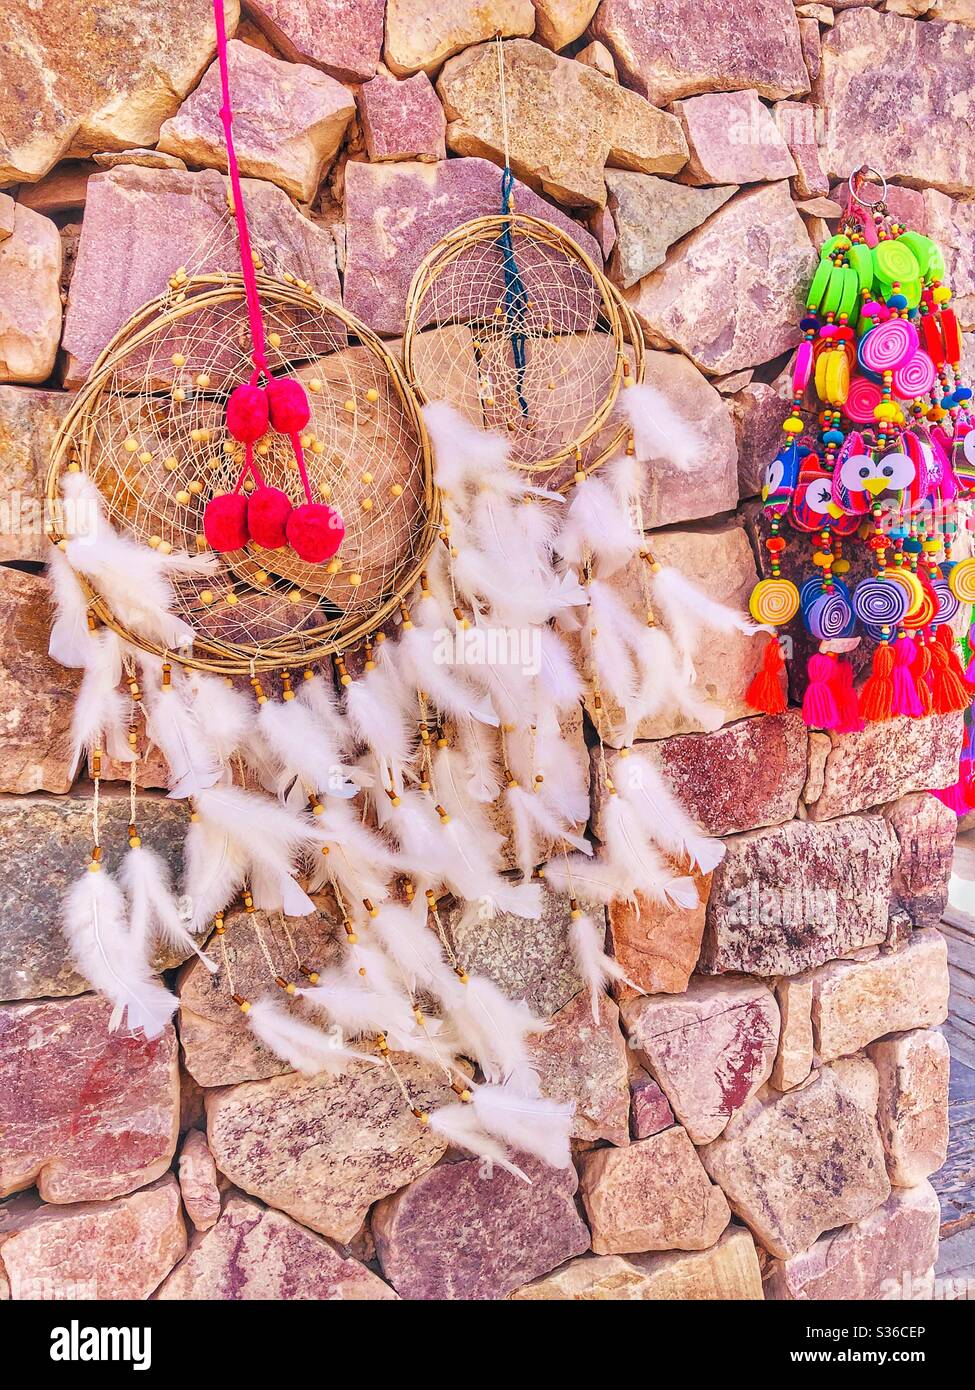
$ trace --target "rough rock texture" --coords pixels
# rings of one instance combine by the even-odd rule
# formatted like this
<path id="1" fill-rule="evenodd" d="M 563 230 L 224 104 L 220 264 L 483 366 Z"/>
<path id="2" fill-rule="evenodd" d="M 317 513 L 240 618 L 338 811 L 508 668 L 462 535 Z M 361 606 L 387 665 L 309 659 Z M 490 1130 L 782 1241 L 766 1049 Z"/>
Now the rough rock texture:
<path id="1" fill-rule="evenodd" d="M 30 792 L 39 790 L 66 792 L 71 787 L 75 771 L 70 727 L 71 715 L 79 682 L 77 672 L 68 672 L 46 655 L 52 616 L 46 581 L 41 577 L 4 567 L 0 571 L 0 624 L 5 635 L 4 658 L 0 666 L 0 789 L 6 792 Z M 61 872 L 62 866 L 55 862 L 54 868 Z"/>
<path id="2" fill-rule="evenodd" d="M 531 1059 L 538 1072 L 543 1094 L 557 1100 L 575 1102 L 575 1111 L 570 1130 L 572 1137 L 592 1141 L 604 1139 L 618 1146 L 629 1142 L 629 1091 L 626 1044 L 619 1023 L 619 1009 L 606 995 L 598 997 L 598 1022 L 594 1022 L 591 995 L 586 991 L 580 993 L 551 1018 L 551 1030 L 530 1042 Z"/>
<path id="3" fill-rule="evenodd" d="M 618 899 L 610 904 L 607 913 L 611 953 L 619 962 L 632 986 L 623 981 L 613 984 L 616 997 L 621 1000 L 633 998 L 637 993 L 654 994 L 658 993 L 679 994 L 686 989 L 691 975 L 697 965 L 704 928 L 710 877 L 697 874 L 696 879 L 700 901 L 694 908 L 668 907 L 651 901 L 638 894 L 636 904 Z"/>
<path id="4" fill-rule="evenodd" d="M 516 1176 L 478 1160 L 466 1159 L 441 1164 L 405 1189 L 379 1203 L 372 1213 L 372 1227 L 382 1271 L 403 1298 L 429 1300 L 496 1300 L 589 1248 L 589 1232 L 575 1208 L 576 1176 L 573 1169 L 552 1169 L 529 1157 L 518 1156 L 519 1163 L 531 1179 L 530 1187 Z"/>
<path id="5" fill-rule="evenodd" d="M 34 797 L 0 800 L 0 844 L 5 870 L 0 891 L 0 999 L 13 1000 L 77 994 L 87 987 L 72 965 L 57 909 L 67 886 L 91 858 L 91 789 L 82 789 L 79 794 L 57 798 Z M 178 871 L 187 823 L 186 804 L 141 795 L 137 801 L 138 822 L 148 842 Z M 102 840 L 108 865 L 116 864 L 127 843 L 129 797 L 105 793 L 104 787 L 101 805 Z M 169 968 L 183 957 L 164 953 L 155 958 L 155 968 Z"/>
<path id="6" fill-rule="evenodd" d="M 975 53 L 975 34 L 968 26 L 922 23 L 865 8 L 843 13 L 824 37 L 818 95 L 829 111 L 822 158 L 831 176 L 846 179 L 868 144 L 871 161 L 883 169 L 886 178 L 951 194 L 968 194 L 975 186 L 975 163 L 967 133 L 970 120 L 971 67 Z M 936 123 L 937 140 L 929 140 L 933 119 Z M 871 82 L 865 85 L 861 76 L 869 69 Z"/>
<path id="7" fill-rule="evenodd" d="M 796 194 L 807 199 L 828 194 L 830 185 L 820 159 L 820 127 L 823 117 L 818 107 L 805 103 L 783 101 L 776 104 L 773 110 L 774 123 L 786 145 L 796 167 L 793 189 Z"/>
<path id="8" fill-rule="evenodd" d="M 411 1115 L 387 1067 L 352 1061 L 338 1075 L 309 1078 L 291 1074 L 206 1093 L 208 1140 L 218 1167 L 234 1184 L 323 1234 L 339 1241 L 352 1240 L 372 1202 L 419 1178 L 443 1153 L 447 1144 Z M 444 1100 L 441 1073 L 407 1055 L 399 1053 L 392 1058 L 417 1107 L 430 1109 Z"/>
<path id="9" fill-rule="evenodd" d="M 386 73 L 380 73 L 360 89 L 358 109 L 367 153 L 371 160 L 436 160 L 446 158 L 445 136 L 446 120 L 443 108 L 428 77 L 423 72 L 401 81 Z"/>
<path id="10" fill-rule="evenodd" d="M 785 977 L 776 982 L 775 992 L 780 1014 L 779 1046 L 771 1076 L 771 1085 L 781 1091 L 789 1090 L 802 1083 L 809 1076 L 814 1058 L 814 1041 L 812 1023 L 812 1004 L 813 992 L 812 979 L 808 974 L 794 977 Z"/>
<path id="11" fill-rule="evenodd" d="M 730 1227 L 710 1250 L 689 1252 L 678 1251 L 653 1254 L 611 1255 L 582 1257 L 512 1293 L 512 1300 L 531 1301 L 635 1301 L 760 1300 L 763 1296 L 758 1258 L 752 1236 L 741 1227 Z"/>
<path id="12" fill-rule="evenodd" d="M 480 159 L 453 159 L 432 164 L 417 162 L 394 164 L 348 163 L 345 175 L 346 250 L 344 304 L 381 334 L 395 336 L 402 332 L 407 293 L 417 266 L 435 243 L 464 220 L 496 212 L 499 205 L 499 174 L 495 165 Z M 598 245 L 586 230 L 520 183 L 514 190 L 519 211 L 549 221 L 570 234 L 590 257 L 601 263 Z"/>
<path id="13" fill-rule="evenodd" d="M 640 746 L 640 753 L 653 759 L 689 814 L 711 835 L 727 835 L 781 823 L 795 816 L 806 772 L 807 730 L 798 711 L 788 710 L 778 715 L 742 719 L 712 733 L 678 736 Z"/>
<path id="14" fill-rule="evenodd" d="M 60 278 L 62 267 L 62 243 L 56 224 L 48 218 L 19 203 L 14 207 L 12 234 L 0 240 L 0 381 L 32 383 L 44 382 L 53 369 L 61 331 L 62 309 L 60 294 Z"/>
<path id="15" fill-rule="evenodd" d="M 791 0 L 774 0 L 757 10 L 740 0 L 716 10 L 689 6 L 681 0 L 667 0 L 649 7 L 638 0 L 603 0 L 592 25 L 592 33 L 609 47 L 628 82 L 658 105 L 710 89 L 735 90 L 754 88 L 766 99 L 806 93 L 810 82 L 802 57 L 798 27 Z"/>
<path id="16" fill-rule="evenodd" d="M 923 194 L 927 234 L 933 237 L 941 248 L 945 259 L 947 280 L 952 288 L 952 306 L 963 328 L 969 332 L 975 325 L 975 206 L 965 201 L 953 200 L 933 189 L 925 189 Z"/>
<path id="17" fill-rule="evenodd" d="M 721 1189 L 712 1185 L 685 1130 L 676 1126 L 622 1149 L 604 1149 L 582 1156 L 579 1187 L 592 1232 L 592 1249 L 599 1254 L 623 1254 L 655 1250 L 703 1250 L 714 1244 L 729 1222 L 729 1208 Z"/>
<path id="18" fill-rule="evenodd" d="M 941 1032 L 916 1030 L 895 1035 L 872 1044 L 867 1051 L 878 1072 L 879 1092 L 878 1118 L 891 1182 L 896 1187 L 912 1187 L 939 1169 L 946 1160 L 948 1141 L 948 1096 L 950 1057 L 948 1044 Z"/>
<path id="19" fill-rule="evenodd" d="M 532 0 L 536 13 L 535 36 L 538 40 L 554 50 L 561 50 L 581 36 L 584 32 L 598 6 L 599 0 Z"/>
<path id="20" fill-rule="evenodd" d="M 772 1300 L 832 1300 L 873 1302 L 877 1300 L 913 1300 L 931 1297 L 934 1265 L 937 1258 L 940 1209 L 937 1194 L 926 1181 L 913 1188 L 894 1190 L 882 1206 L 847 1228 L 825 1235 L 809 1248 L 783 1260 L 770 1260 L 765 1271 L 765 1298 Z"/>
<path id="21" fill-rule="evenodd" d="M 896 838 L 884 819 L 848 817 L 825 823 L 794 821 L 778 827 L 750 832 L 726 840 L 726 856 L 714 871 L 701 957 L 701 970 L 716 974 L 740 970 L 761 975 L 794 974 L 863 946 L 875 945 L 886 939 L 891 880 L 897 851 Z"/>
<path id="22" fill-rule="evenodd" d="M 793 177 L 797 171 L 792 155 L 769 110 L 759 100 L 755 90 L 702 95 L 675 102 L 672 107 L 681 122 L 690 153 L 688 162 L 680 173 L 681 181 L 690 185 L 747 184 Z"/>
<path id="23" fill-rule="evenodd" d="M 597 40 L 588 44 L 575 54 L 575 60 L 593 68 L 612 80 L 618 80 L 618 76 L 612 55 L 607 47 Z"/>
<path id="24" fill-rule="evenodd" d="M 86 212 L 62 344 L 70 356 L 66 383 L 79 385 L 102 349 L 137 308 L 163 291 L 177 266 L 195 266 L 202 245 L 208 246 L 207 271 L 237 270 L 239 259 L 232 222 L 226 218 L 225 179 L 213 169 L 195 173 L 124 165 L 90 178 Z M 245 181 L 244 189 L 253 242 L 275 263 L 308 281 L 325 297 L 340 298 L 333 238 L 297 211 L 283 191 L 261 181 Z M 124 263 L 129 269 L 125 277 L 118 276 L 116 266 Z"/>
<path id="25" fill-rule="evenodd" d="M 201 1086 L 221 1086 L 280 1075 L 290 1069 L 258 1042 L 220 977 L 213 976 L 199 961 L 190 962 L 179 979 L 181 1045 L 186 1068 Z M 266 964 L 254 928 L 255 924 L 271 944 L 288 946 L 279 928 L 262 912 L 252 918 L 243 910 L 226 916 L 224 946 L 237 991 L 249 998 L 258 999 L 270 988 Z M 335 924 L 330 918 L 288 918 L 288 929 L 301 960 L 314 969 L 336 963 L 342 951 L 335 938 Z"/>
<path id="26" fill-rule="evenodd" d="M 659 269 L 625 294 L 652 341 L 676 346 L 708 373 L 722 374 L 769 360 L 797 343 L 801 302 L 814 267 L 813 249 L 804 225 L 789 196 L 788 182 L 779 182 L 738 194 L 674 249 Z M 729 247 L 735 247 L 735 255 L 729 259 Z"/>
<path id="27" fill-rule="evenodd" d="M 791 389 L 791 378 L 787 380 L 783 373 L 773 384 L 754 380 L 733 396 L 731 404 L 735 423 L 738 453 L 739 491 L 742 499 L 759 495 L 762 486 L 765 468 L 780 446 L 782 422 L 788 413 L 788 398 L 782 394 Z"/>
<path id="28" fill-rule="evenodd" d="M 775 1059 L 779 1028 L 779 1010 L 772 992 L 758 981 L 713 981 L 696 979 L 683 995 L 636 999 L 624 1006 L 623 1018 L 630 1046 L 640 1051 L 668 1099 L 676 1117 L 695 1144 L 705 1144 L 718 1137 L 730 1119 L 768 1079 Z"/>
<path id="29" fill-rule="evenodd" d="M 456 956 L 470 973 L 485 974 L 511 998 L 525 1001 L 536 1015 L 547 1017 L 555 1014 L 579 994 L 583 983 L 576 967 L 568 940 L 569 908 L 565 898 L 543 887 L 543 915 L 536 921 L 501 912 L 491 920 L 480 921 L 475 913 L 465 915 L 459 907 L 449 907 L 441 913 L 441 919 Z"/>
<path id="30" fill-rule="evenodd" d="M 737 452 L 733 426 L 722 398 L 693 364 L 679 354 L 650 351 L 646 357 L 646 383 L 679 408 L 685 418 L 692 420 L 701 444 L 700 460 L 693 468 L 680 470 L 665 460 L 656 460 L 647 469 L 647 481 L 644 491 L 644 525 L 648 530 L 678 522 L 702 518 L 734 509 L 738 499 Z"/>
<path id="31" fill-rule="evenodd" d="M 387 1285 L 357 1260 L 341 1255 L 330 1242 L 283 1214 L 233 1192 L 227 1198 L 217 1223 L 204 1234 L 192 1238 L 186 1257 L 160 1287 L 158 1299 L 199 1301 L 390 1300 L 397 1297 Z"/>
<path id="32" fill-rule="evenodd" d="M 687 160 L 687 147 L 678 121 L 589 67 L 558 57 L 538 44 L 519 39 L 504 45 L 505 86 L 509 115 L 510 166 L 522 180 L 570 206 L 601 207 L 607 199 L 603 171 L 606 164 L 647 173 L 676 173 Z M 448 117 L 447 145 L 461 155 L 483 155 L 503 164 L 504 138 L 499 96 L 496 44 L 484 44 L 448 61 L 436 84 Z"/>
<path id="33" fill-rule="evenodd" d="M 948 984 L 946 941 L 935 928 L 914 932 L 909 942 L 900 950 L 869 961 L 834 961 L 814 973 L 813 1020 L 817 1053 L 825 1060 L 850 1055 L 889 1032 L 936 1026 L 947 1018 Z"/>
<path id="34" fill-rule="evenodd" d="M 705 588 L 714 599 L 743 612 L 757 579 L 752 549 L 739 522 L 703 524 L 692 529 L 655 532 L 648 539 L 653 555 L 663 565 L 675 565 L 690 582 Z M 761 662 L 763 648 L 760 640 L 736 632 L 723 635 L 709 633 L 703 637 L 694 655 L 696 696 L 723 711 L 722 723 L 753 713 L 745 702 L 744 693 Z M 674 708 L 640 721 L 633 734 L 635 740 L 665 738 L 676 733 L 701 732 L 700 722 Z M 618 572 L 610 582 L 633 612 L 639 612 L 644 605 L 639 561 L 635 561 Z M 612 730 L 620 727 L 621 713 L 607 697 L 603 726 Z M 619 744 L 611 731 L 606 740 L 612 747 Z M 592 716 L 591 700 L 586 706 Z"/>
<path id="35" fill-rule="evenodd" d="M 630 1080 L 631 1114 L 631 1129 L 634 1140 L 648 1138 L 673 1124 L 674 1116 L 666 1097 L 656 1081 L 640 1067 Z"/>
<path id="36" fill-rule="evenodd" d="M 902 798 L 887 807 L 884 813 L 899 841 L 899 853 L 893 877 L 894 904 L 905 913 L 915 927 L 933 927 L 938 925 L 948 901 L 948 891 L 958 823 L 954 813 L 935 797 L 924 793 L 916 793 Z"/>
<path id="37" fill-rule="evenodd" d="M 324 171 L 334 157 L 356 109 L 354 99 L 345 86 L 333 78 L 307 65 L 288 63 L 240 41 L 228 44 L 228 67 L 233 96 L 234 140 L 241 175 L 272 181 L 302 202 L 312 201 Z M 164 123 L 160 133 L 159 148 L 184 160 L 187 164 L 227 170 L 225 138 L 219 112 L 221 104 L 219 66 L 214 63 L 174 117 Z"/>
<path id="38" fill-rule="evenodd" d="M 177 1171 L 181 1197 L 188 1216 L 197 1231 L 208 1231 L 216 1222 L 220 1214 L 221 1203 L 216 1167 L 204 1134 L 195 1128 L 188 1133 L 180 1152 Z"/>
<path id="39" fill-rule="evenodd" d="M 171 115 L 213 56 L 216 46 L 212 6 L 208 0 L 190 0 L 175 13 L 144 0 L 122 0 L 112 8 L 111 23 L 93 6 L 39 6 L 31 0 L 11 0 L 5 7 L 6 44 L 0 56 L 0 89 L 11 96 L 4 106 L 3 135 L 0 139 L 0 183 L 39 180 L 60 158 L 103 150 L 154 145 L 163 119 Z M 224 11 L 228 33 L 235 30 L 239 14 L 238 0 L 225 0 Z"/>
<path id="40" fill-rule="evenodd" d="M 45 486 L 48 462 L 55 434 L 73 398 L 69 393 L 5 385 L 0 387 L 0 485 L 3 489 L 0 501 L 0 561 L 45 559 L 49 543 L 45 534 L 46 509 Z"/>
<path id="41" fill-rule="evenodd" d="M 822 1232 L 859 1219 L 883 1202 L 891 1192 L 874 1114 L 831 1068 L 822 1068 L 809 1085 L 747 1108 L 716 1141 L 702 1150 L 700 1155 L 710 1176 L 720 1184 L 732 1208 L 767 1249 L 784 1260 L 809 1246 Z"/>
<path id="42" fill-rule="evenodd" d="M 606 265 L 610 277 L 621 289 L 632 286 L 664 262 L 669 247 L 700 225 L 738 190 L 735 186 L 703 189 L 693 189 L 654 176 L 631 171 L 606 169 L 605 178 L 608 193 L 607 204 L 616 232 L 615 245 Z"/>
<path id="43" fill-rule="evenodd" d="M 832 747 L 825 765 L 825 778 L 820 796 L 807 807 L 810 820 L 823 820 L 874 807 L 911 792 L 951 786 L 957 780 L 963 730 L 962 715 L 951 713 L 922 720 L 901 716 L 882 724 L 868 723 L 862 732 L 847 734 L 828 733 Z"/>
<path id="44" fill-rule="evenodd" d="M 384 55 L 387 66 L 400 76 L 421 70 L 433 71 L 452 55 L 473 44 L 478 44 L 499 34 L 504 37 L 532 34 L 536 21 L 532 0 L 486 0 L 473 6 L 460 0 L 441 0 L 432 7 L 427 0 L 388 0 L 386 7 L 386 37 Z"/>
<path id="45" fill-rule="evenodd" d="M 179 1120 L 177 1042 L 171 1027 L 153 1042 L 121 1031 L 108 1032 L 111 1005 L 94 994 L 75 999 L 3 1006 L 0 1017 L 0 1196 L 35 1185 L 45 1202 L 65 1203 L 112 1199 L 154 1180 L 168 1168 L 176 1146 Z"/>
<path id="46" fill-rule="evenodd" d="M 248 0 L 247 12 L 284 57 L 313 64 L 337 76 L 355 81 L 369 79 L 377 70 L 383 44 L 385 0 Z"/>
<path id="47" fill-rule="evenodd" d="M 110 1200 L 57 1207 L 43 1205 L 32 1195 L 21 1196 L 0 1209 L 0 1274 L 5 1273 L 12 1299 L 33 1301 L 146 1300 L 186 1250 L 186 1233 L 180 1209 L 179 1188 L 174 1178 L 168 1175 L 140 1191 Z"/>

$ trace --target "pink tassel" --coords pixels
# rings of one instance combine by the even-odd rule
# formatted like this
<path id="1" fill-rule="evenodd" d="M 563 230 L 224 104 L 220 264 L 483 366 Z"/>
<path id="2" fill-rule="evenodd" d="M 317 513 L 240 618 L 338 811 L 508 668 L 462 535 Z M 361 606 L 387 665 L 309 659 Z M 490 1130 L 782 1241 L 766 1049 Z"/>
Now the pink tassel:
<path id="1" fill-rule="evenodd" d="M 965 781 L 961 779 L 949 788 L 932 790 L 931 794 L 937 798 L 959 817 L 966 815 L 973 808 L 969 799 L 970 785 L 967 789 Z"/>
<path id="2" fill-rule="evenodd" d="M 840 715 L 830 682 L 833 675 L 834 661 L 827 655 L 815 654 L 809 659 L 807 670 L 809 682 L 802 705 L 802 715 L 807 726 L 824 729 L 835 729 L 839 725 Z"/>
<path id="3" fill-rule="evenodd" d="M 923 716 L 925 711 L 911 668 L 917 654 L 915 644 L 911 638 L 905 636 L 896 640 L 893 645 L 894 661 L 892 673 L 893 695 L 891 712 L 895 715 L 906 715 L 917 718 Z"/>
<path id="4" fill-rule="evenodd" d="M 854 673 L 850 662 L 838 657 L 833 663 L 834 669 L 830 684 L 837 707 L 839 718 L 836 728 L 837 732 L 844 733 L 861 732 L 865 726 L 864 720 L 860 717 L 858 700 L 854 685 Z"/>

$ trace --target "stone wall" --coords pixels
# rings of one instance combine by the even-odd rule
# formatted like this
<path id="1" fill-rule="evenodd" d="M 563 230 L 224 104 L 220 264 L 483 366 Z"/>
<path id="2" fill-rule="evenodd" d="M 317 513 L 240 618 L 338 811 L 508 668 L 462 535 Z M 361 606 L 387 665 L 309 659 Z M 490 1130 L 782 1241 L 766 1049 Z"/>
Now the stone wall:
<path id="1" fill-rule="evenodd" d="M 546 1092 L 576 1101 L 574 1173 L 528 1164 L 532 1187 L 453 1152 L 409 1116 L 386 1075 L 354 1064 L 336 1080 L 300 1078 L 259 1048 L 221 987 L 195 963 L 181 968 L 178 1027 L 151 1044 L 108 1032 L 109 1009 L 73 971 L 59 933 L 57 900 L 87 851 L 91 789 L 73 775 L 66 734 L 75 677 L 47 659 L 42 493 L 51 434 L 104 344 L 131 313 L 209 242 L 209 268 L 235 264 L 225 222 L 209 1 L 114 0 L 110 27 L 97 6 L 53 7 L 9 0 L 4 21 L 20 41 L 0 60 L 0 444 L 0 849 L 0 1297 L 323 1298 L 871 1298 L 926 1286 L 937 1253 L 938 1202 L 928 1180 L 946 1155 L 946 954 L 937 926 L 946 892 L 955 820 L 925 789 L 951 784 L 962 730 L 958 716 L 841 736 L 807 732 L 797 712 L 749 718 L 741 697 L 759 654 L 740 636 L 714 642 L 700 666 L 699 685 L 726 713 L 717 731 L 658 717 L 638 735 L 690 811 L 728 847 L 693 913 L 614 906 L 607 939 L 631 980 L 593 1016 L 566 948 L 566 908 L 552 898 L 540 923 L 504 920 L 487 936 L 454 920 L 466 961 L 552 1020 L 536 1055 Z M 497 208 L 501 135 L 490 38 L 505 34 L 517 206 L 567 227 L 623 289 L 649 337 L 649 378 L 698 423 L 709 445 L 692 485 L 661 477 L 654 497 L 654 552 L 741 603 L 757 577 L 751 501 L 783 415 L 782 385 L 802 296 L 838 185 L 864 157 L 890 178 L 894 208 L 943 243 L 965 328 L 975 320 L 975 170 L 968 141 L 975 59 L 975 6 L 968 0 L 817 4 L 614 0 L 254 0 L 226 0 L 242 162 L 256 241 L 392 339 L 400 333 L 409 278 L 431 243 L 465 217 Z M 177 865 L 186 811 L 154 791 L 151 762 L 139 797 L 142 832 Z M 241 989 L 265 977 L 252 932 L 236 915 L 226 938 Z M 128 789 L 105 792 L 105 843 L 124 844 Z M 294 940 L 323 956 L 325 923 L 292 922 Z M 420 1062 L 401 1061 L 418 1105 L 435 1079 Z M 598 835 L 601 780 L 593 767 L 594 829 Z"/>

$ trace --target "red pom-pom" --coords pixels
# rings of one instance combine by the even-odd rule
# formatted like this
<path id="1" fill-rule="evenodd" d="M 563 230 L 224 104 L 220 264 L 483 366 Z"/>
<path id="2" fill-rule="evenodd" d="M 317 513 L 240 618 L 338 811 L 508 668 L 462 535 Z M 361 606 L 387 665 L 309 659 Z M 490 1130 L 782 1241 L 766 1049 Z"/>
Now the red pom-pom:
<path id="1" fill-rule="evenodd" d="M 241 443 L 253 443 L 260 439 L 267 431 L 269 419 L 269 403 L 265 392 L 257 385 L 243 384 L 235 388 L 228 399 L 226 409 L 226 426 L 232 437 Z"/>
<path id="2" fill-rule="evenodd" d="M 267 387 L 270 421 L 275 431 L 284 434 L 297 433 L 307 425 L 310 419 L 310 407 L 305 390 L 301 382 L 291 377 L 270 379 Z"/>
<path id="3" fill-rule="evenodd" d="M 254 492 L 247 503 L 247 519 L 251 539 L 258 545 L 266 549 L 279 549 L 287 544 L 286 526 L 292 513 L 292 505 L 286 494 L 278 488 L 260 486 Z"/>
<path id="4" fill-rule="evenodd" d="M 298 556 L 309 563 L 319 563 L 332 557 L 339 548 L 344 538 L 345 528 L 341 515 L 333 508 L 323 504 L 310 503 L 299 506 L 293 510 L 287 524 L 287 539 Z"/>
<path id="5" fill-rule="evenodd" d="M 204 534 L 209 545 L 215 552 L 227 552 L 241 549 L 249 539 L 247 519 L 247 501 L 243 495 L 234 493 L 216 495 L 209 501 L 204 511 L 203 524 Z"/>

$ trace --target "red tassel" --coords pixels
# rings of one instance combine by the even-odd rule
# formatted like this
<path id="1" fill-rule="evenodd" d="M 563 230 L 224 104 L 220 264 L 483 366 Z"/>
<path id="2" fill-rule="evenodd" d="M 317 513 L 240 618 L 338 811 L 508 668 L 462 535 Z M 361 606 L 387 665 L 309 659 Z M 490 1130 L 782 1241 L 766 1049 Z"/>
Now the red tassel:
<path id="1" fill-rule="evenodd" d="M 854 673 L 850 662 L 838 657 L 833 663 L 834 669 L 830 684 L 838 710 L 839 718 L 836 728 L 838 733 L 860 732 L 865 724 L 860 717 L 857 695 L 854 687 Z"/>
<path id="2" fill-rule="evenodd" d="M 910 637 L 905 636 L 896 640 L 893 645 L 894 661 L 892 676 L 893 693 L 892 708 L 893 715 L 906 715 L 917 718 L 925 713 L 912 670 L 916 655 L 915 644 Z"/>
<path id="3" fill-rule="evenodd" d="M 892 671 L 894 663 L 893 653 L 889 644 L 879 644 L 875 651 L 872 666 L 872 673 L 863 686 L 860 696 L 860 714 L 865 720 L 878 722 L 888 720 L 892 717 L 893 693 Z"/>
<path id="4" fill-rule="evenodd" d="M 840 721 L 840 712 L 830 683 L 833 677 L 834 660 L 823 654 L 814 654 L 809 660 L 807 668 L 809 682 L 802 705 L 802 715 L 807 726 L 824 729 L 836 729 Z"/>
<path id="5" fill-rule="evenodd" d="M 785 710 L 787 702 L 783 687 L 782 676 L 785 666 L 778 639 L 772 636 L 766 644 L 762 666 L 749 685 L 746 695 L 746 703 L 752 708 L 766 714 L 776 714 Z"/>
<path id="6" fill-rule="evenodd" d="M 962 678 L 952 668 L 947 650 L 942 643 L 935 641 L 930 648 L 932 663 L 932 711 L 939 714 L 966 709 L 971 701 L 971 691 Z"/>
<path id="7" fill-rule="evenodd" d="M 924 716 L 930 715 L 932 711 L 932 687 L 931 672 L 932 660 L 930 652 L 923 639 L 919 639 L 916 645 L 916 653 L 911 669 Z"/>
<path id="8" fill-rule="evenodd" d="M 970 694 L 975 693 L 975 685 L 970 682 L 962 665 L 952 632 L 948 624 L 939 624 L 934 631 L 934 638 L 943 648 L 947 654 L 949 668 L 962 684 L 968 688 Z"/>

